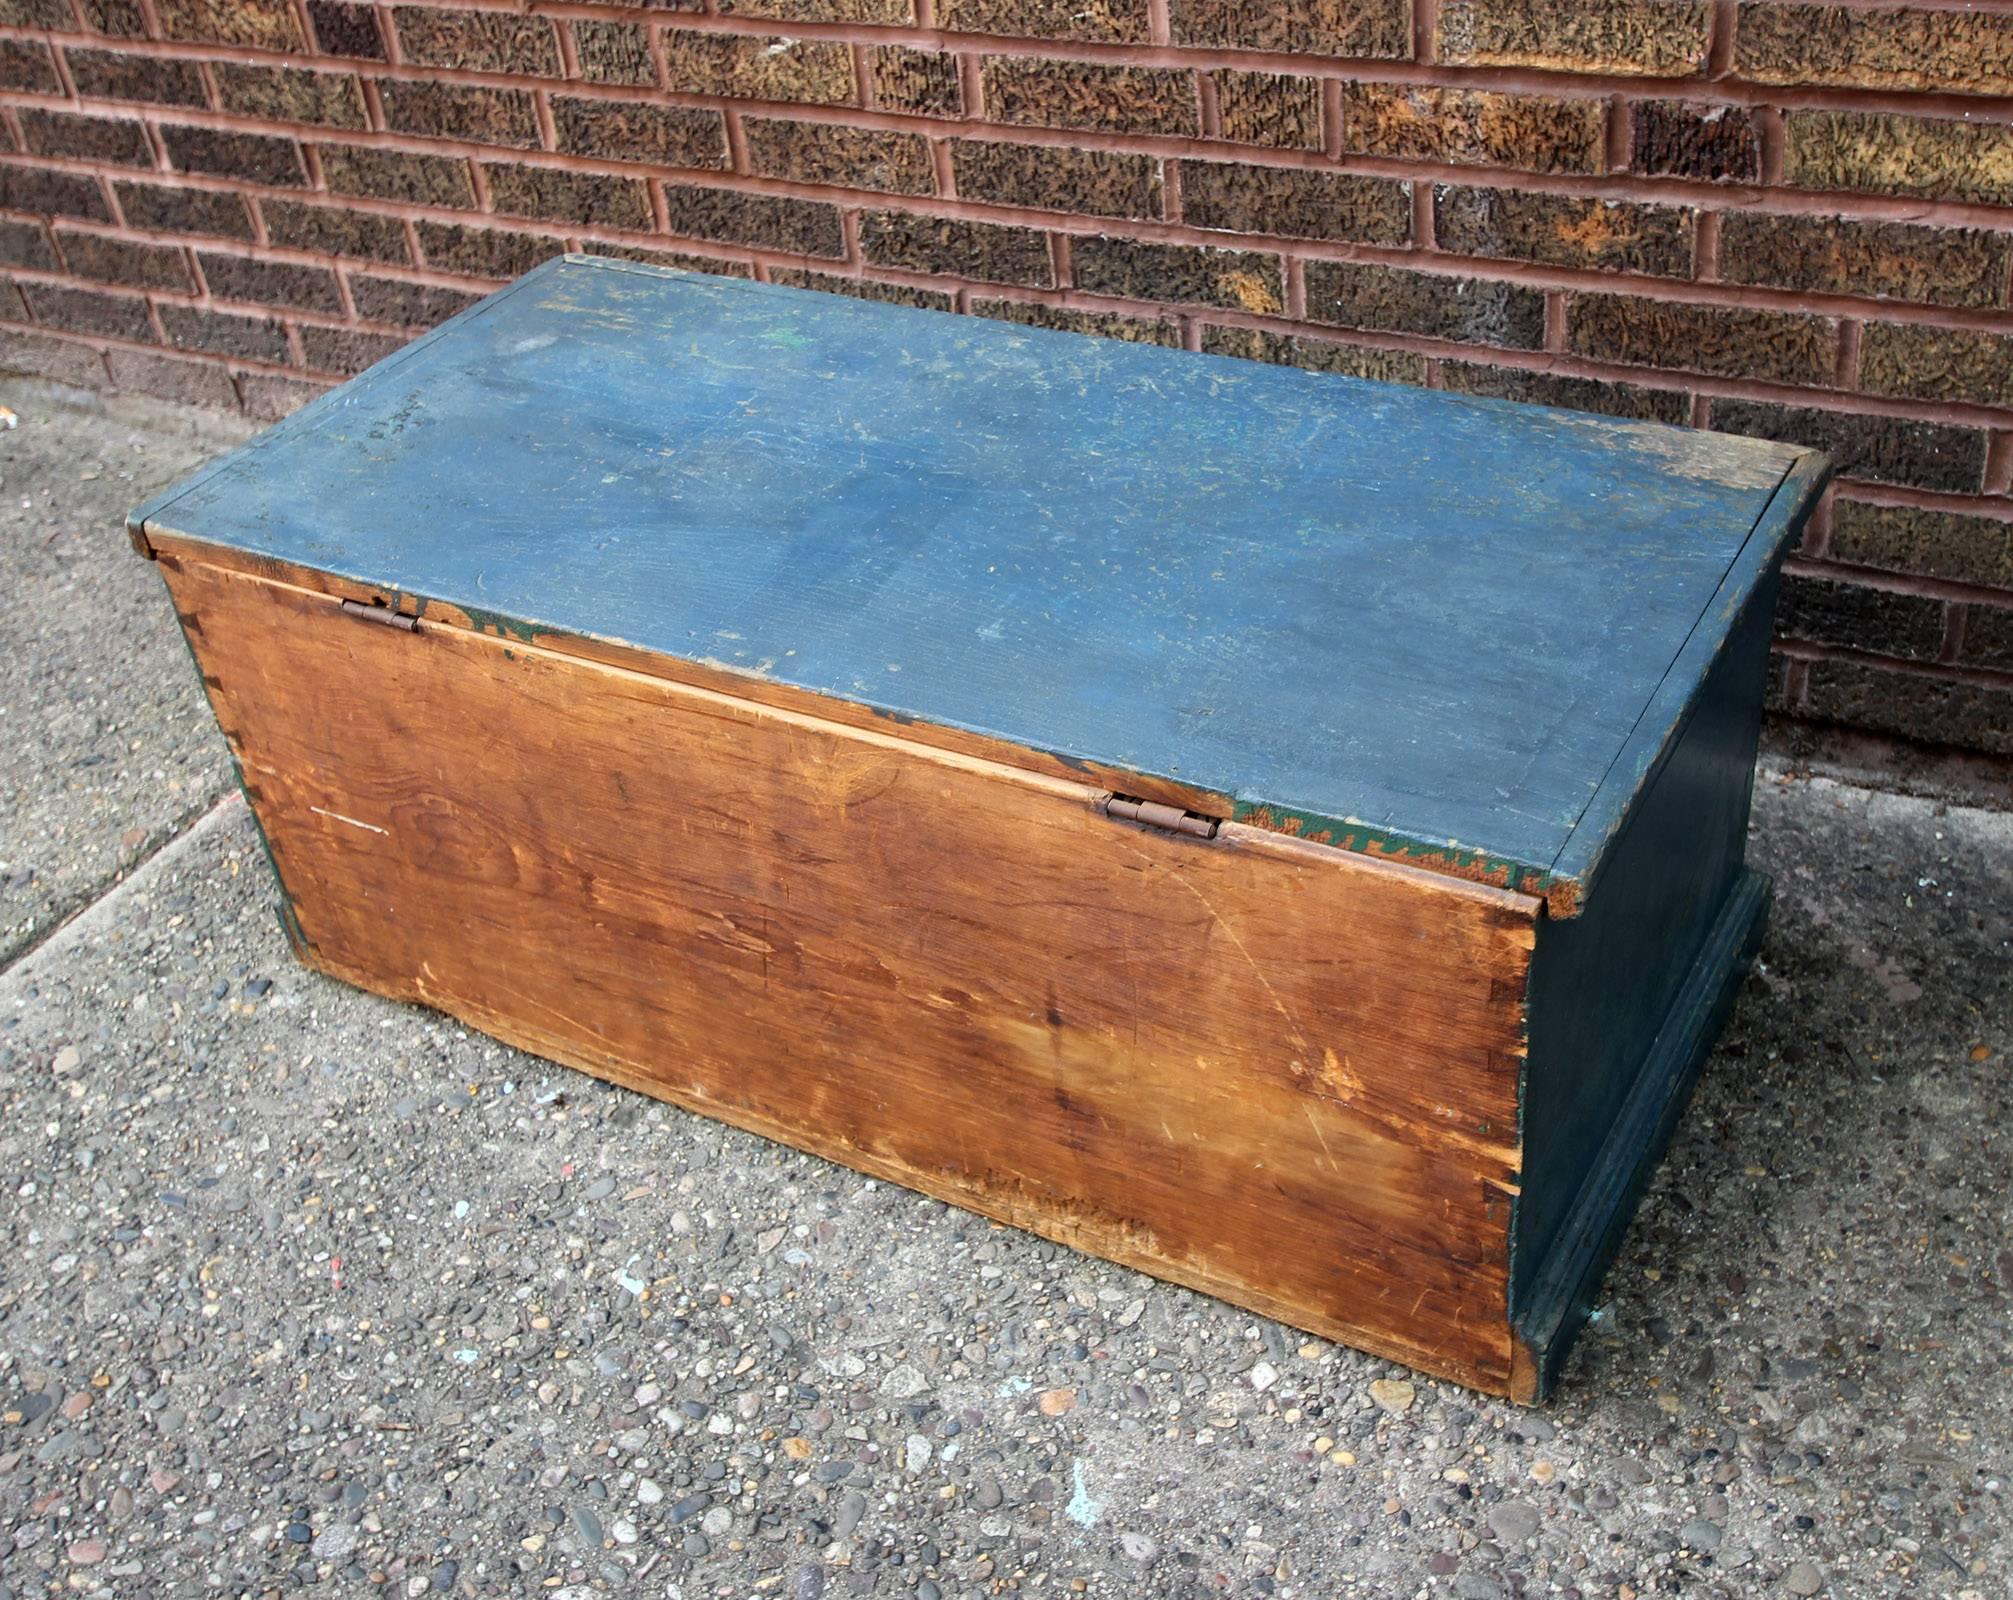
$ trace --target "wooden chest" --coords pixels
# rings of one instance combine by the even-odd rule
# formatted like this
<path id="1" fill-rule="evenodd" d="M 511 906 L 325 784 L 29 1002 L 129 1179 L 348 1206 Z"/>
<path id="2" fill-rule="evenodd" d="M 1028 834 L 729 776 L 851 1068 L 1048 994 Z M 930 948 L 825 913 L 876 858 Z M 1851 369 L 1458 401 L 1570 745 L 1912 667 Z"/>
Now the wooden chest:
<path id="1" fill-rule="evenodd" d="M 1526 1399 L 1544 1394 L 1760 935 L 1768 890 L 1742 860 L 1776 570 L 1822 484 L 1822 458 L 1769 444 L 1385 385 L 577 257 L 543 267 L 133 513 L 135 543 L 160 564 L 275 864 L 300 959 L 369 990 L 439 1008 L 516 1045 L 1431 1372 Z"/>

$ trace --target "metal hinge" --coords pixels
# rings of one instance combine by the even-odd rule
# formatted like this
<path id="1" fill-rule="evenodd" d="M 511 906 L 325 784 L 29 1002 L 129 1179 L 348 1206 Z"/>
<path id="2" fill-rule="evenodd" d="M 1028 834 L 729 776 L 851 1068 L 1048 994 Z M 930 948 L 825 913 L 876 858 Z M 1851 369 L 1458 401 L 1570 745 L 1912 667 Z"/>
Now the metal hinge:
<path id="1" fill-rule="evenodd" d="M 1105 815 L 1159 830 L 1202 838 L 1212 838 L 1217 835 L 1219 820 L 1163 803 L 1126 796 L 1112 794 L 1104 797 L 1097 808 Z"/>
<path id="2" fill-rule="evenodd" d="M 418 632 L 418 619 L 387 607 L 378 605 L 366 605 L 350 599 L 342 599 L 339 603 L 339 609 L 345 614 L 366 621 L 410 632 Z"/>

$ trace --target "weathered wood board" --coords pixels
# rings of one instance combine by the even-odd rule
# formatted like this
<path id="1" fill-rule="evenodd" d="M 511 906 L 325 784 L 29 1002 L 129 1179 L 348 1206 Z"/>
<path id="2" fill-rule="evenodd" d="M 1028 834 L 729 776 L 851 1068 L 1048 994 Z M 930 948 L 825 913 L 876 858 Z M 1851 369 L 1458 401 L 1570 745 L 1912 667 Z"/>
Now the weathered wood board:
<path id="1" fill-rule="evenodd" d="M 1545 1390 L 1735 985 L 1767 898 L 1740 861 L 1774 574 L 1821 481 L 1821 462 L 1750 444 L 576 260 L 544 268 L 134 515 L 135 542 L 158 560 L 271 850 L 302 959 L 346 981 L 445 1010 L 520 1046 L 1422 1368 L 1527 1399 Z M 1187 811 L 1186 834 L 1106 814 L 1113 792 Z"/>

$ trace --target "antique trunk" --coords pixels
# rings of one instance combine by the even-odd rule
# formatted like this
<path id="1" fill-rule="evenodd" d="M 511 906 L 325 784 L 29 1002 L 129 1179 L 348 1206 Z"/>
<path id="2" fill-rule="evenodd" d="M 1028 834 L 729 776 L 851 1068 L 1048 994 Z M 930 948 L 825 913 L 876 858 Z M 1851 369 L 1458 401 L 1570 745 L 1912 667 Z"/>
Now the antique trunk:
<path id="1" fill-rule="evenodd" d="M 523 1048 L 1431 1372 L 1526 1399 L 1545 1392 L 1760 936 L 1768 890 L 1742 862 L 1776 571 L 1822 484 L 1822 459 L 1784 447 L 576 257 L 542 267 L 134 513 L 135 543 L 160 565 L 279 875 L 285 924 L 303 962 L 373 991 L 439 1008 Z"/>

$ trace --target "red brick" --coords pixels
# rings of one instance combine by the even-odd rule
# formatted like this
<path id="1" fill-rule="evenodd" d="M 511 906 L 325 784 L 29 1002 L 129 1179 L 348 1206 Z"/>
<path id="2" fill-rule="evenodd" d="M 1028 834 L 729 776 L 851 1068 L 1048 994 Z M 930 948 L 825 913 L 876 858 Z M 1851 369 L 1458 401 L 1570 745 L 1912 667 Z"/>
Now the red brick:
<path id="1" fill-rule="evenodd" d="M 307 8 L 316 42 L 323 53 L 331 56 L 383 62 L 387 54 L 375 8 L 367 4 L 350 3 L 346 0 L 307 0 Z"/>
<path id="2" fill-rule="evenodd" d="M 1384 382 L 1424 385 L 1426 378 L 1426 359 L 1414 352 L 1381 350 L 1299 335 L 1285 335 L 1247 328 L 1206 325 L 1201 332 L 1201 349 L 1206 353 Z"/>
<path id="3" fill-rule="evenodd" d="M 470 276 L 500 279 L 514 278 L 566 249 L 563 239 L 517 231 L 420 221 L 416 226 L 426 264 L 441 270 Z"/>
<path id="4" fill-rule="evenodd" d="M 1415 333 L 1462 342 L 1536 349 L 1543 341 L 1545 299 L 1541 292 L 1518 285 L 1423 273 L 1379 265 L 1333 262 L 1309 262 L 1305 269 L 1307 320 L 1368 330 Z"/>
<path id="5" fill-rule="evenodd" d="M 1099 235 L 1078 238 L 1072 247 L 1074 285 L 1092 293 L 1168 302 L 1210 305 L 1257 314 L 1278 314 L 1284 311 L 1283 269 L 1278 257 L 1254 252 L 1147 242 Z"/>
<path id="6" fill-rule="evenodd" d="M 1150 35 L 1148 0 L 936 0 L 935 17 L 937 28 L 954 32 L 1012 35 L 1043 39 L 1146 43 Z"/>
<path id="7" fill-rule="evenodd" d="M 81 174 L 45 170 L 30 166 L 8 163 L 0 164 L 0 209 L 79 217 L 92 220 L 110 220 L 110 211 L 98 180 Z"/>
<path id="8" fill-rule="evenodd" d="M 210 42 L 278 51 L 301 51 L 306 45 L 292 0 L 154 0 L 163 38 L 181 41 Z"/>
<path id="9" fill-rule="evenodd" d="M 1692 399 L 1688 392 L 1643 387 L 1456 360 L 1442 360 L 1439 369 L 1441 387 L 1451 392 L 1673 425 L 1689 423 Z"/>
<path id="10" fill-rule="evenodd" d="M 1154 218 L 1160 214 L 1161 172 L 1156 158 L 1124 153 L 960 139 L 952 144 L 953 168 L 959 197 L 1007 205 L 1112 217 Z"/>
<path id="11" fill-rule="evenodd" d="M 927 140 L 905 132 L 749 117 L 742 122 L 750 166 L 755 174 L 811 184 L 842 186 L 916 195 L 934 192 L 934 168 Z"/>
<path id="12" fill-rule="evenodd" d="M 654 220 L 646 187 L 641 180 L 515 164 L 483 163 L 493 209 L 504 214 L 633 229 L 648 228 Z"/>
<path id="13" fill-rule="evenodd" d="M 75 16 L 67 0 L 0 0 L 0 25 L 66 30 L 74 27 Z"/>
<path id="14" fill-rule="evenodd" d="M 1407 58 L 1411 53 L 1411 21 L 1409 0 L 1296 0 L 1292 5 L 1272 0 L 1170 0 L 1172 38 L 1175 43 L 1360 58 Z"/>
<path id="15" fill-rule="evenodd" d="M 821 202 L 667 183 L 663 189 L 670 233 L 697 239 L 767 248 L 800 255 L 837 257 L 843 254 L 843 241 L 837 209 Z"/>
<path id="16" fill-rule="evenodd" d="M 39 223 L 0 220 L 0 264 L 39 270 L 58 270 L 58 262 L 46 227 Z"/>
<path id="17" fill-rule="evenodd" d="M 663 166 L 693 169 L 723 169 L 727 164 L 725 125 L 720 112 L 698 108 L 559 96 L 551 100 L 560 150 L 609 159 L 647 161 Z"/>
<path id="18" fill-rule="evenodd" d="M 1938 652 L 1944 629 L 1944 606 L 1937 600 L 1868 587 L 1855 582 L 1792 573 L 1783 578 L 1776 611 L 1777 635 L 1846 647 L 1907 659 L 1934 660 Z"/>
<path id="19" fill-rule="evenodd" d="M 561 69 L 557 38 L 549 20 L 502 11 L 455 11 L 396 5 L 391 14 L 405 60 L 413 64 L 557 78 Z"/>
<path id="20" fill-rule="evenodd" d="M 82 15 L 86 28 L 98 33 L 126 37 L 141 37 L 147 33 L 146 19 L 137 0 L 79 0 L 78 9 Z"/>
<path id="21" fill-rule="evenodd" d="M 272 186 L 303 187 L 306 181 L 300 148 L 291 140 L 198 127 L 164 126 L 159 131 L 172 165 L 180 171 L 238 179 Z"/>
<path id="22" fill-rule="evenodd" d="M 151 167 L 155 164 L 152 150 L 141 123 L 106 117 L 82 116 L 64 112 L 24 108 L 17 112 L 25 149 L 33 153 L 131 166 Z"/>
<path id="23" fill-rule="evenodd" d="M 855 103 L 856 93 L 851 53 L 846 45 L 828 41 L 766 39 L 672 28 L 662 33 L 667 85 L 671 90 L 743 99 L 840 105 Z"/>
<path id="24" fill-rule="evenodd" d="M 121 181 L 114 185 L 123 219 L 132 227 L 158 232 L 251 240 L 254 236 L 244 201 L 233 193 Z"/>
<path id="25" fill-rule="evenodd" d="M 242 410 L 253 420 L 268 423 L 280 421 L 323 393 L 327 385 L 264 373 L 245 373 L 238 378 Z"/>
<path id="26" fill-rule="evenodd" d="M 37 322 L 67 331 L 145 343 L 156 342 L 145 299 L 136 296 L 108 294 L 90 290 L 43 284 L 26 285 L 26 296 Z"/>
<path id="27" fill-rule="evenodd" d="M 1462 66 L 1531 67 L 1560 72 L 1629 74 L 1665 77 L 1685 76 L 1701 69 L 1706 61 L 1711 7 L 1703 0 L 1440 0 L 1436 38 L 1439 61 Z"/>
<path id="28" fill-rule="evenodd" d="M 99 389 L 107 387 L 110 379 L 101 354 L 89 347 L 60 338 L 28 333 L 14 328 L 0 329 L 0 372 L 29 376 L 75 387 Z"/>
<path id="29" fill-rule="evenodd" d="M 1606 361 L 1809 385 L 1829 384 L 1835 376 L 1837 328 L 1832 319 L 1785 312 L 1653 300 L 1630 295 L 1574 294 L 1567 306 L 1567 346 L 1572 352 Z"/>
<path id="30" fill-rule="evenodd" d="M 581 78 L 589 82 L 643 86 L 656 84 L 656 67 L 650 51 L 648 29 L 631 22 L 575 20 L 570 24 Z"/>
<path id="31" fill-rule="evenodd" d="M 1915 507 L 1875 505 L 1841 498 L 1834 501 L 1829 553 L 1836 560 L 1922 576 L 2013 590 L 2013 520 Z"/>
<path id="32" fill-rule="evenodd" d="M 2009 267 L 2009 234 L 1979 228 L 1937 227 L 1895 222 L 1855 221 L 1835 216 L 1731 212 L 1722 217 L 1718 259 L 1720 277 L 1727 281 L 1826 293 L 1862 295 L 1964 307 L 2003 306 Z"/>
<path id="33" fill-rule="evenodd" d="M 1524 260 L 1587 270 L 1605 269 L 1670 277 L 1692 276 L 1694 213 L 1685 208 L 1575 197 L 1525 190 L 1439 186 L 1435 198 L 1436 240 L 1441 249 L 1458 254 Z"/>
<path id="34" fill-rule="evenodd" d="M 1752 112 L 1745 107 L 1700 104 L 1673 100 L 1645 100 L 1633 104 L 1630 131 L 1630 170 L 1646 175 L 1674 177 L 1706 182 L 1756 183 L 1760 177 L 1760 140 Z"/>
<path id="35" fill-rule="evenodd" d="M 475 302 L 479 297 L 462 291 L 361 274 L 351 276 L 350 287 L 358 316 L 366 320 L 403 327 L 420 328 L 432 327 Z"/>
<path id="36" fill-rule="evenodd" d="M 881 282 L 871 279 L 789 268 L 771 268 L 769 282 L 864 300 L 947 312 L 954 308 L 954 299 L 950 294 L 913 285 Z"/>
<path id="37" fill-rule="evenodd" d="M 962 93 L 958 58 L 950 53 L 914 49 L 903 46 L 873 46 L 868 55 L 868 70 L 874 103 L 882 109 L 936 117 L 954 117 L 962 111 Z"/>
<path id="38" fill-rule="evenodd" d="M 2013 337 L 1972 330 L 1949 330 L 1920 324 L 1868 323 L 1862 334 L 1860 385 L 1869 393 L 1992 406 L 2013 406 Z"/>
<path id="39" fill-rule="evenodd" d="M 1907 89 L 2013 96 L 2013 16 L 1951 11 L 1923 12 L 1902 8 L 1848 9 L 1833 5 L 1748 3 L 1741 8 L 1735 64 L 1739 75 L 1753 82 L 1803 87 L 1821 85 L 1875 89 Z"/>
<path id="40" fill-rule="evenodd" d="M 1513 94 L 1491 91 L 1375 83 L 1344 84 L 1342 95 L 1342 144 L 1344 151 L 1391 159 L 1508 166 L 1539 172 L 1598 173 L 1605 163 L 1606 109 L 1603 101 Z"/>
<path id="41" fill-rule="evenodd" d="M 915 21 L 914 0 L 718 0 L 717 9 L 725 15 L 792 22 L 909 25 Z"/>
<path id="42" fill-rule="evenodd" d="M 404 347 L 407 341 L 398 337 L 355 328 L 305 325 L 300 331 L 306 367 L 315 371 L 347 376 L 360 372 Z"/>
<path id="43" fill-rule="evenodd" d="M 290 361 L 290 350 L 284 327 L 273 318 L 251 317 L 193 307 L 162 305 L 159 312 L 170 343 L 175 347 L 250 360 L 259 360 L 283 364 Z"/>
<path id="44" fill-rule="evenodd" d="M 460 158 L 424 156 L 357 146 L 322 145 L 318 148 L 322 172 L 329 189 L 336 193 L 446 207 L 471 208 L 476 202 L 468 163 Z"/>
<path id="45" fill-rule="evenodd" d="M 395 131 L 486 144 L 533 148 L 540 144 L 538 117 L 531 94 L 492 87 L 402 80 L 380 80 L 378 89 L 387 127 Z"/>
<path id="46" fill-rule="evenodd" d="M 1191 226 L 1214 231 L 1387 244 L 1406 243 L 1411 231 L 1410 186 L 1390 179 L 1229 162 L 1182 161 L 1180 165 L 1183 217 Z"/>
<path id="47" fill-rule="evenodd" d="M 198 251 L 198 261 L 213 296 L 223 300 L 278 305 L 338 314 L 344 309 L 334 273 L 323 267 Z"/>
<path id="48" fill-rule="evenodd" d="M 367 125 L 360 81 L 351 73 L 217 63 L 212 66 L 223 110 L 278 121 L 315 124 L 356 129 Z"/>
<path id="49" fill-rule="evenodd" d="M 61 94 L 65 92 L 57 75 L 49 46 L 38 40 L 0 39 L 0 88 L 37 93 Z"/>
<path id="50" fill-rule="evenodd" d="M 1031 328 L 1050 329 L 1178 348 L 1182 342 L 1179 323 L 1172 317 L 1149 318 L 1101 311 L 1087 311 L 998 298 L 975 298 L 970 305 L 974 314 Z"/>
<path id="51" fill-rule="evenodd" d="M 267 199 L 259 203 L 269 240 L 274 245 L 326 254 L 403 265 L 410 261 L 404 224 L 397 219 L 325 205 L 311 205 Z"/>
<path id="52" fill-rule="evenodd" d="M 1956 745 L 1997 755 L 2013 755 L 2013 692 L 1845 661 L 1819 660 L 1809 663 L 1806 710 L 1812 717 L 1851 724 L 1930 744 Z"/>
<path id="53" fill-rule="evenodd" d="M 1216 93 L 1220 136 L 1229 141 L 1275 148 L 1318 149 L 1322 146 L 1321 89 L 1316 79 L 1293 75 L 1222 68 L 1209 75 Z"/>
<path id="54" fill-rule="evenodd" d="M 216 363 L 114 348 L 105 357 L 114 387 L 126 393 L 142 393 L 182 403 L 236 409 L 238 394 L 227 370 Z"/>
<path id="55" fill-rule="evenodd" d="M 1717 399 L 1711 405 L 1711 425 L 1716 429 L 1826 451 L 1840 477 L 1974 494 L 1980 490 L 1987 451 L 1986 434 L 1973 428 L 1884 416 L 1847 413 L 1812 407 L 1791 407 L 1770 402 Z"/>
<path id="56" fill-rule="evenodd" d="M 1192 72 L 1173 69 L 1125 66 L 1021 56 L 988 57 L 983 64 L 982 93 L 989 118 L 997 121 L 1062 128 L 1195 135 L 1200 129 L 1197 93 Z"/>
<path id="57" fill-rule="evenodd" d="M 1050 288 L 1054 282 L 1048 236 L 1040 230 L 921 216 L 897 211 L 869 211 L 861 214 L 859 227 L 862 255 L 869 264 L 921 272 L 938 273 L 972 280 Z"/>
<path id="58" fill-rule="evenodd" d="M 199 66 L 192 61 L 164 59 L 96 49 L 72 48 L 65 52 L 66 63 L 80 95 L 88 98 L 111 99 L 202 108 L 209 104 Z"/>
<path id="59" fill-rule="evenodd" d="M 194 283 L 183 248 L 143 244 L 64 228 L 57 233 L 68 270 L 76 276 L 135 288 L 193 291 Z"/>
<path id="60" fill-rule="evenodd" d="M 1785 114 L 1784 182 L 1800 188 L 1850 190 L 1992 204 L 2013 204 L 2013 126 L 1914 117 L 1900 114 L 1796 109 Z"/>

